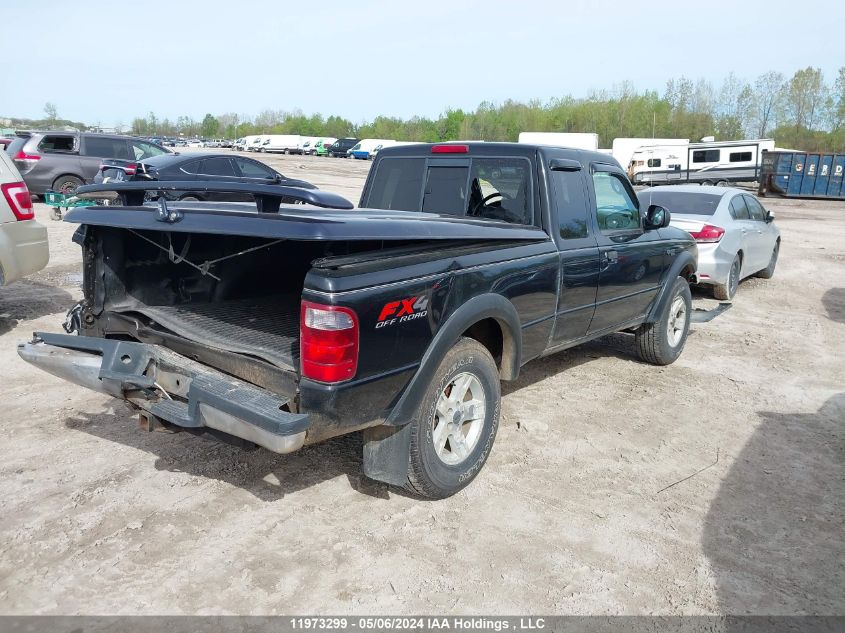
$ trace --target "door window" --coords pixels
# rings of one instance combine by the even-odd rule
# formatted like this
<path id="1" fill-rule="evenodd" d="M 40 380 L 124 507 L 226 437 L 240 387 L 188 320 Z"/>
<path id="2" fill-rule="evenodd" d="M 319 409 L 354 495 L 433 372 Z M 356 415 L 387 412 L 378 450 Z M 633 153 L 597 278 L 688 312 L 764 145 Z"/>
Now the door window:
<path id="1" fill-rule="evenodd" d="M 622 179 L 615 173 L 604 171 L 593 171 L 592 178 L 596 200 L 598 225 L 601 231 L 611 233 L 616 231 L 637 229 L 641 228 L 639 209 L 633 193 Z"/>
<path id="2" fill-rule="evenodd" d="M 275 173 L 268 167 L 257 162 L 241 158 L 234 159 L 239 167 L 242 176 L 247 178 L 264 179 L 271 179 L 275 178 Z"/>
<path id="3" fill-rule="evenodd" d="M 551 171 L 551 179 L 559 223 L 560 237 L 565 240 L 583 238 L 587 237 L 588 233 L 587 224 L 587 206 L 580 172 L 564 171 Z"/>
<path id="4" fill-rule="evenodd" d="M 236 175 L 235 171 L 230 159 L 225 157 L 223 158 L 214 158 L 202 160 L 202 165 L 198 173 L 201 175 L 224 177 L 235 177 Z"/>
<path id="5" fill-rule="evenodd" d="M 730 201 L 730 212 L 734 220 L 746 220 L 751 218 L 743 196 L 737 195 Z"/>
<path id="6" fill-rule="evenodd" d="M 469 200 L 466 209 L 466 215 L 504 221 L 511 223 L 529 225 L 533 224 L 533 217 L 529 183 L 530 163 L 524 159 L 506 158 L 478 158 L 471 161 Z"/>
<path id="7" fill-rule="evenodd" d="M 759 221 L 765 221 L 765 211 L 760 203 L 755 199 L 749 196 L 742 196 L 745 202 L 752 220 Z"/>
<path id="8" fill-rule="evenodd" d="M 193 174 L 197 174 L 201 165 L 201 161 L 192 161 L 185 164 L 180 168 L 184 173 Z"/>
<path id="9" fill-rule="evenodd" d="M 93 136 L 87 136 L 85 140 L 85 155 L 100 158 L 108 158 L 130 160 L 127 144 L 124 139 L 117 139 Z"/>

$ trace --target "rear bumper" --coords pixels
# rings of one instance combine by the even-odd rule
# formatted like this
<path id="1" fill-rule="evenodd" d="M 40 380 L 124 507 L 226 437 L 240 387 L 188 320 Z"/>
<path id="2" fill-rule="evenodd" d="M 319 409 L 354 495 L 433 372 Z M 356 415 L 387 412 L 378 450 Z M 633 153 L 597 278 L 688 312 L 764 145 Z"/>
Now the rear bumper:
<path id="1" fill-rule="evenodd" d="M 0 286 L 5 285 L 42 269 L 47 265 L 49 258 L 48 240 L 46 227 L 34 220 L 8 222 L 0 224 Z"/>
<path id="2" fill-rule="evenodd" d="M 277 453 L 290 453 L 303 446 L 310 423 L 309 415 L 287 412 L 289 400 L 205 366 L 160 346 L 98 338 L 44 333 L 36 333 L 32 342 L 19 344 L 18 351 L 21 358 L 47 372 L 84 387 L 121 398 L 158 419 L 185 428 L 211 428 L 259 445 Z"/>
<path id="3" fill-rule="evenodd" d="M 700 243 L 698 246 L 698 267 L 697 271 L 699 284 L 707 285 L 726 284 L 728 280 L 730 270 L 735 254 L 730 253 L 723 248 L 721 243 Z"/>

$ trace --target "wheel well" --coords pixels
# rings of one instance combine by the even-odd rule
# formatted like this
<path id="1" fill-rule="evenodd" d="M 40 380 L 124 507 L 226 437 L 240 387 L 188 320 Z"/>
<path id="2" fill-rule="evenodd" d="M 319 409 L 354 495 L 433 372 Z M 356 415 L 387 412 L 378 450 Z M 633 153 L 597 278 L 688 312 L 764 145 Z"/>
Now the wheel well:
<path id="1" fill-rule="evenodd" d="M 462 333 L 463 337 L 473 338 L 487 348 L 496 363 L 502 378 L 508 380 L 516 378 L 514 367 L 514 358 L 516 351 L 513 336 L 508 328 L 494 318 L 485 318 L 473 324 Z"/>
<path id="2" fill-rule="evenodd" d="M 685 279 L 689 282 L 692 282 L 694 278 L 694 274 L 695 270 L 691 264 L 687 264 L 682 270 L 679 276 Z"/>
<path id="3" fill-rule="evenodd" d="M 82 177 L 72 173 L 67 173 L 61 175 L 57 177 L 53 180 L 52 185 L 54 186 L 60 181 L 65 178 L 70 177 L 75 178 L 85 184 L 86 180 Z"/>

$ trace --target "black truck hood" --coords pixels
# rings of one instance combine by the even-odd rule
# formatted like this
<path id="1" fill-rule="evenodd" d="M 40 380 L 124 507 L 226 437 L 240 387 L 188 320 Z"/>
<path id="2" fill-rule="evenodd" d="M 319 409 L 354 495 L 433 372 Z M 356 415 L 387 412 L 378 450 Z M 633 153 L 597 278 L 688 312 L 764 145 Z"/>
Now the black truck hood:
<path id="1" fill-rule="evenodd" d="M 181 202 L 168 204 L 168 208 L 178 212 L 176 221 L 164 221 L 158 205 L 117 207 L 113 206 L 78 207 L 65 214 L 65 221 L 79 224 L 152 231 L 248 236 L 309 241 L 416 240 L 518 240 L 537 241 L 549 239 L 542 229 L 502 222 L 428 213 L 364 209 L 337 210 L 301 205 L 281 205 L 278 213 L 262 213 L 242 203 Z"/>

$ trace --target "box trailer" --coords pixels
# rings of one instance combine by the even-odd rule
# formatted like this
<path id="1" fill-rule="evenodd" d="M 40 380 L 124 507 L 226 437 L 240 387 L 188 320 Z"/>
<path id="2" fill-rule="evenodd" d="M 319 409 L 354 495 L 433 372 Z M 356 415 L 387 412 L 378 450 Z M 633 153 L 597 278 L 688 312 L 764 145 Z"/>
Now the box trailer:
<path id="1" fill-rule="evenodd" d="M 762 196 L 778 196 L 794 198 L 815 198 L 845 200 L 845 153 L 813 153 L 794 151 L 777 150 L 764 153 L 758 192 Z"/>
<path id="2" fill-rule="evenodd" d="M 518 143 L 544 145 L 558 147 L 581 149 L 593 151 L 598 150 L 599 144 L 599 138 L 597 133 L 557 133 L 535 132 L 520 132 L 518 139 Z"/>

